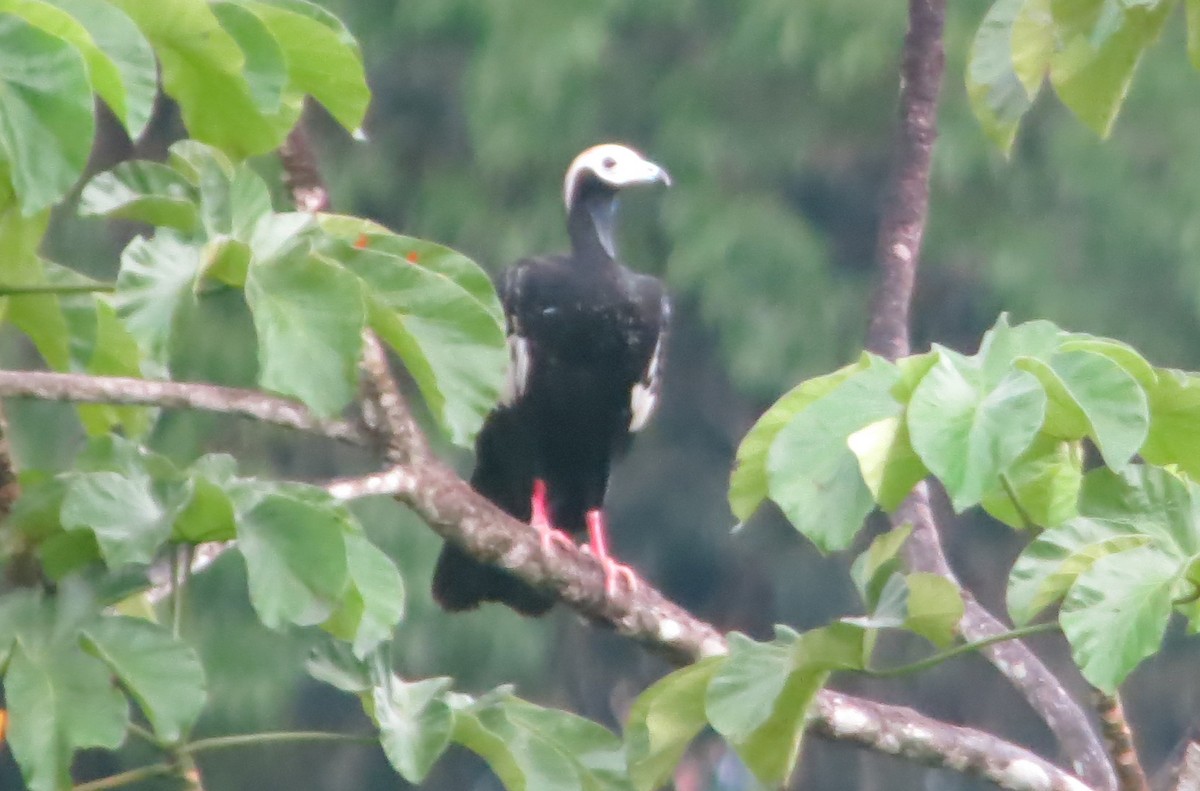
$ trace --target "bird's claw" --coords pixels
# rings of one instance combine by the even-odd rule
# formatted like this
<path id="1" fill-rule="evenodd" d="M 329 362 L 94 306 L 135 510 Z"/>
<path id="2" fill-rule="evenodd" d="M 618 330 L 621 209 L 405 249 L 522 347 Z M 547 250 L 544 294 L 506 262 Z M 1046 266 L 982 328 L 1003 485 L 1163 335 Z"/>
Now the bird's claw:
<path id="1" fill-rule="evenodd" d="M 598 556 L 592 549 L 590 545 L 584 545 L 580 550 L 595 557 L 601 566 L 604 576 L 604 591 L 606 599 L 613 599 L 618 593 L 618 580 L 623 581 L 628 592 L 632 593 L 638 590 L 639 584 L 636 574 L 629 566 L 617 562 L 610 556 Z"/>
<path id="2" fill-rule="evenodd" d="M 539 535 L 539 541 L 541 548 L 544 553 L 549 553 L 554 545 L 564 549 L 572 549 L 576 546 L 573 540 L 563 532 L 549 525 L 540 525 L 535 523 L 534 526 Z"/>

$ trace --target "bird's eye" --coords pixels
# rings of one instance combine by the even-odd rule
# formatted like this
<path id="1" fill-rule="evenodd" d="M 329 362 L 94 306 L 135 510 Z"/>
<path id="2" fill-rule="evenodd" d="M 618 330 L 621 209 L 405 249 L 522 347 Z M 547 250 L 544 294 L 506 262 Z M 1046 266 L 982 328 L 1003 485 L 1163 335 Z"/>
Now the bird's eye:
<path id="1" fill-rule="evenodd" d="M 602 167 L 606 170 L 610 170 L 614 168 L 617 163 L 615 159 L 611 156 L 603 159 L 602 163 Z"/>

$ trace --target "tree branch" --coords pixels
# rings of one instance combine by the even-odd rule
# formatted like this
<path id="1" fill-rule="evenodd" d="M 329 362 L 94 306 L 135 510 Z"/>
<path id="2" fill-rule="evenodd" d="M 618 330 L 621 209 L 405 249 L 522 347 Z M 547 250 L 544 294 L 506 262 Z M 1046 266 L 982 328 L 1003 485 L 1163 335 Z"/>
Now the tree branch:
<path id="1" fill-rule="evenodd" d="M 913 290 L 929 205 L 929 178 L 933 148 L 937 133 L 937 106 L 945 59 L 942 40 L 946 0 L 909 0 L 909 29 L 905 38 L 901 80 L 900 113 L 893 174 L 884 206 L 875 253 L 882 273 L 872 303 L 872 312 L 866 340 L 866 349 L 892 360 L 910 353 L 909 325 Z M 1083 710 L 1036 655 L 1021 642 L 1008 642 L 989 647 L 984 654 L 1012 683 L 1053 732 L 1076 772 L 1101 791 L 1116 791 L 1116 778 L 1106 752 Z M 921 483 L 893 516 L 893 524 L 912 523 L 913 530 L 905 549 L 905 562 L 911 570 L 938 573 L 962 588 L 946 560 L 931 509 L 928 486 Z M 962 591 L 966 609 L 959 630 L 968 641 L 978 641 L 1006 631 L 1004 624 L 988 612 L 966 591 Z"/>
<path id="2" fill-rule="evenodd" d="M 1112 762 L 1115 767 L 1120 791 L 1149 791 L 1149 782 L 1140 761 L 1133 739 L 1133 734 L 1123 708 L 1119 695 L 1108 695 L 1099 690 L 1093 690 L 1095 707 L 1100 719 L 1102 733 Z"/>
<path id="3" fill-rule="evenodd" d="M 1182 762 L 1179 769 L 1177 784 L 1175 786 L 1175 791 L 1200 791 L 1200 742 L 1193 741 L 1187 745 Z"/>
<path id="4" fill-rule="evenodd" d="M 42 400 L 116 404 L 195 409 L 248 417 L 266 423 L 316 434 L 351 444 L 366 444 L 368 437 L 361 428 L 348 421 L 319 418 L 300 402 L 256 391 L 200 383 L 164 381 L 122 377 L 104 377 L 81 374 L 34 371 L 0 371 L 0 397 L 34 398 Z"/>

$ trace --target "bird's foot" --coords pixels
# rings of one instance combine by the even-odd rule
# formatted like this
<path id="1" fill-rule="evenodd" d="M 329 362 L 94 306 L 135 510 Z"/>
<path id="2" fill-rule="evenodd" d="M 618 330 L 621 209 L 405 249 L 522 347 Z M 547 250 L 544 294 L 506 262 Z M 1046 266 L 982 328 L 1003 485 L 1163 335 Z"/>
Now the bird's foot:
<path id="1" fill-rule="evenodd" d="M 606 598 L 611 599 L 617 594 L 619 580 L 624 582 L 627 590 L 632 593 L 638 589 L 639 585 L 637 578 L 631 568 L 614 560 L 608 552 L 607 532 L 603 510 L 594 509 L 587 512 L 586 517 L 589 539 L 589 543 L 583 549 L 594 556 L 600 564 L 604 573 L 604 590 Z"/>
<path id="2" fill-rule="evenodd" d="M 539 542 L 544 553 L 550 552 L 552 546 L 556 545 L 562 548 L 575 548 L 575 543 L 569 536 L 554 527 L 550 519 L 546 483 L 540 479 L 534 480 L 531 502 L 531 517 L 530 524 L 539 533 Z"/>
<path id="3" fill-rule="evenodd" d="M 618 594 L 618 582 L 623 582 L 626 590 L 631 593 L 637 591 L 640 586 L 635 572 L 628 566 L 617 561 L 610 556 L 598 554 L 591 545 L 584 545 L 580 550 L 595 557 L 604 572 L 604 591 L 606 599 L 612 599 Z"/>

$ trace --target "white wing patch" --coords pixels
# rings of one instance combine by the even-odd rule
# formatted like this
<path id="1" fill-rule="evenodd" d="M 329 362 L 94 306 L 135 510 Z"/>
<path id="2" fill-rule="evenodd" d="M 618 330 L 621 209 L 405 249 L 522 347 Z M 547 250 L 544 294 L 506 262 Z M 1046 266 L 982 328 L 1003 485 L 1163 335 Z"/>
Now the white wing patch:
<path id="1" fill-rule="evenodd" d="M 643 377 L 635 383 L 631 391 L 631 415 L 629 431 L 636 432 L 644 428 L 657 406 L 660 388 L 665 331 L 660 331 L 652 354 Z M 667 304 L 664 299 L 663 321 L 664 327 L 669 313 Z"/>
<path id="2" fill-rule="evenodd" d="M 527 387 L 531 361 L 528 341 L 522 336 L 514 333 L 507 336 L 507 342 L 510 359 L 505 383 L 501 394 L 500 403 L 505 406 L 509 406 L 524 395 Z"/>

